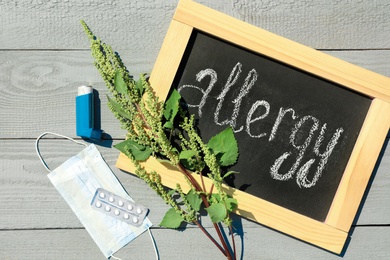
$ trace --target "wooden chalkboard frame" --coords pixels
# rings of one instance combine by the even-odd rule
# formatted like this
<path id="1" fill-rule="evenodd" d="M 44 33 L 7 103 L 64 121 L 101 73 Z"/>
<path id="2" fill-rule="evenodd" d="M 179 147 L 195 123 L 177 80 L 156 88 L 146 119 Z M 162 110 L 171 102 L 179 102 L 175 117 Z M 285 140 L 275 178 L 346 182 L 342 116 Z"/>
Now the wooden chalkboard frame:
<path id="1" fill-rule="evenodd" d="M 389 129 L 390 125 L 390 79 L 383 76 L 351 64 L 246 23 L 189 0 L 181 0 L 174 15 L 151 75 L 150 82 L 159 97 L 165 101 L 174 80 L 191 35 L 194 30 L 200 31 L 249 50 L 266 56 L 324 79 L 341 85 L 372 98 L 372 102 L 340 183 L 325 222 L 315 220 L 246 193 L 229 187 L 225 187 L 229 194 L 233 195 L 238 201 L 239 206 L 237 214 L 322 248 L 339 254 L 343 250 L 347 237 Z M 155 170 L 161 175 L 163 184 L 173 189 L 179 182 L 184 188 L 188 188 L 185 180 L 176 170 L 167 168 L 161 164 L 154 158 L 150 158 L 145 164 L 146 169 Z M 131 172 L 135 170 L 127 158 L 122 153 L 118 159 L 116 167 Z M 206 179 L 206 185 L 210 185 L 210 180 Z"/>

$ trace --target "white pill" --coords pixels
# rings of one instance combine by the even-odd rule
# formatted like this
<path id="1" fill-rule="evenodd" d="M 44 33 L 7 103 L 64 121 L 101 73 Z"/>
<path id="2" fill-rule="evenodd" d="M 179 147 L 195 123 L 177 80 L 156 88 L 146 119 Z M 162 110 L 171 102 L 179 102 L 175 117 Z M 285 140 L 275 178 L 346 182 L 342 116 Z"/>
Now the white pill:
<path id="1" fill-rule="evenodd" d="M 108 213 L 111 209 L 111 207 L 107 205 L 106 204 L 105 209 Z"/>
<path id="2" fill-rule="evenodd" d="M 138 223 L 138 218 L 137 217 L 133 217 L 132 221 L 134 222 L 132 223 Z"/>
<path id="3" fill-rule="evenodd" d="M 123 217 L 125 218 L 123 219 L 129 219 L 129 216 L 126 212 Z"/>
<path id="4" fill-rule="evenodd" d="M 137 208 L 136 212 L 139 214 L 143 213 L 142 212 L 142 209 L 141 208 Z"/>
<path id="5" fill-rule="evenodd" d="M 117 209 L 115 209 L 114 214 L 118 216 L 120 213 L 121 212 Z"/>
<path id="6" fill-rule="evenodd" d="M 119 200 L 118 203 L 118 205 L 122 207 L 124 204 L 125 203 L 121 200 Z"/>
<path id="7" fill-rule="evenodd" d="M 127 208 L 129 209 L 127 210 L 132 210 L 133 208 L 133 207 L 130 203 Z"/>
<path id="8" fill-rule="evenodd" d="M 95 205 L 97 208 L 100 208 L 102 205 L 100 201 L 97 201 Z"/>
<path id="9" fill-rule="evenodd" d="M 112 197 L 109 197 L 109 200 L 110 202 L 114 202 L 115 201 L 114 197 L 110 196 Z"/>
<path id="10" fill-rule="evenodd" d="M 103 192 L 102 191 L 99 195 L 100 198 L 105 198 L 105 193 Z"/>

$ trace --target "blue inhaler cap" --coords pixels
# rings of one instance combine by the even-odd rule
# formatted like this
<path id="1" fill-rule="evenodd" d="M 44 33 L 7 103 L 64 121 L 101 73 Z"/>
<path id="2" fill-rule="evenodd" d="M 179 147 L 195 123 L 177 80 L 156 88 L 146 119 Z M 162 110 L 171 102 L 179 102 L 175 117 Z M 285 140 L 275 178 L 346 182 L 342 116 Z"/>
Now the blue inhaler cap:
<path id="1" fill-rule="evenodd" d="M 76 98 L 76 135 L 81 137 L 90 139 L 95 140 L 100 140 L 102 136 L 103 131 L 100 129 L 94 129 L 94 103 L 93 88 L 90 86 L 80 86 L 78 89 L 78 95 Z"/>

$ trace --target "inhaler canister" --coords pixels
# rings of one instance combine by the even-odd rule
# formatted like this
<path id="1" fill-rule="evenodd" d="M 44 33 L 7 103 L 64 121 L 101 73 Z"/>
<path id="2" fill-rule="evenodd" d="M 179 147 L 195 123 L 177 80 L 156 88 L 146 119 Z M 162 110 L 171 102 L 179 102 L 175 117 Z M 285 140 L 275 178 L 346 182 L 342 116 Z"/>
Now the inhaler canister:
<path id="1" fill-rule="evenodd" d="M 78 89 L 78 94 L 76 98 L 76 135 L 85 138 L 96 140 L 100 140 L 102 135 L 102 130 L 94 128 L 94 105 L 93 88 L 90 86 L 80 86 Z"/>

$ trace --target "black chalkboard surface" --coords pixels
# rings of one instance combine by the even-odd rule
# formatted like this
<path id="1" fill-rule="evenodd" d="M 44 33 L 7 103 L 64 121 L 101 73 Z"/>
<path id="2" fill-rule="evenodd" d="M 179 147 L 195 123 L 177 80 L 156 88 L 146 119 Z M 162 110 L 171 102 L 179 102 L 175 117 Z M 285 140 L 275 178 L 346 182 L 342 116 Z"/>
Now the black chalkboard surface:
<path id="1" fill-rule="evenodd" d="M 241 172 L 225 182 L 230 186 L 317 220 L 324 221 L 328 212 L 345 168 L 372 100 L 368 97 L 358 94 L 339 85 L 253 52 L 244 49 L 194 29 L 174 81 L 174 85 L 179 91 L 189 107 L 190 112 L 196 115 L 203 140 L 207 140 L 230 125 L 233 128 L 238 141 L 240 154 L 238 162 L 230 169 Z"/>

